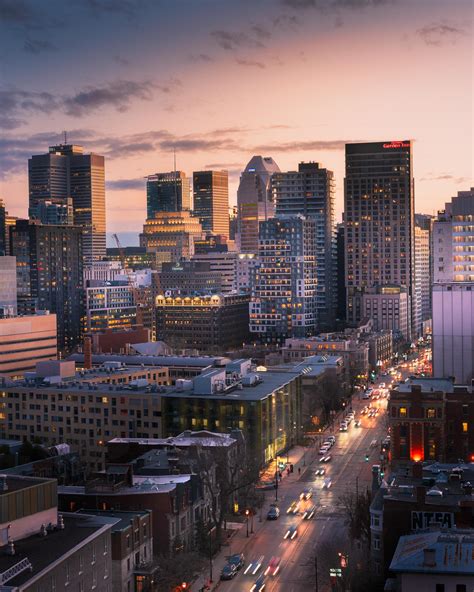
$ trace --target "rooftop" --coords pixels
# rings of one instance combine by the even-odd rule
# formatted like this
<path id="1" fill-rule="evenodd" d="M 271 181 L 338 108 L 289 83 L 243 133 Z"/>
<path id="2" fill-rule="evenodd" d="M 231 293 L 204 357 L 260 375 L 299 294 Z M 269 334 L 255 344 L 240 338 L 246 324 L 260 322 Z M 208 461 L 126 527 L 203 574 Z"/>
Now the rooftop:
<path id="1" fill-rule="evenodd" d="M 4 475 L 0 474 L 0 481 L 6 481 L 8 489 L 2 490 L 0 487 L 0 496 L 7 495 L 12 492 L 29 489 L 29 488 L 53 481 L 55 482 L 55 479 L 50 479 L 35 477 L 6 474 Z"/>
<path id="2" fill-rule="evenodd" d="M 160 439 L 154 438 L 142 439 L 144 438 L 115 438 L 108 441 L 109 444 L 132 443 L 154 446 L 169 446 L 184 447 L 200 445 L 206 447 L 232 446 L 236 440 L 229 434 L 216 433 L 204 430 L 194 432 L 184 432 L 177 436 Z"/>
<path id="3" fill-rule="evenodd" d="M 431 378 L 410 378 L 405 381 L 400 383 L 395 387 L 398 392 L 405 392 L 410 393 L 412 389 L 411 387 L 416 385 L 421 386 L 422 392 L 432 392 L 437 391 L 454 393 L 454 381 L 446 378 Z"/>
<path id="4" fill-rule="evenodd" d="M 424 532 L 420 534 L 404 536 L 400 537 L 397 547 L 390 566 L 390 571 L 405 573 L 419 573 L 469 575 L 474 579 L 474 529 L 462 531 L 458 530 Z"/>
<path id="5" fill-rule="evenodd" d="M 130 355 L 108 354 L 93 354 L 92 361 L 94 365 L 101 364 L 108 361 L 116 361 L 132 366 L 140 366 L 143 364 L 146 366 L 166 366 L 193 367 L 204 368 L 210 366 L 222 366 L 229 362 L 229 359 L 221 356 L 184 356 L 162 355 L 158 356 L 150 355 Z M 84 360 L 84 354 L 71 354 L 68 359 L 75 361 L 79 364 L 83 364 Z"/>
<path id="6" fill-rule="evenodd" d="M 83 509 L 77 511 L 77 514 L 96 516 L 116 519 L 112 527 L 112 532 L 123 531 L 130 527 L 130 521 L 138 516 L 143 517 L 149 515 L 151 511 L 145 510 L 135 510 L 131 511 L 113 510 L 108 511 Z"/>
<path id="7" fill-rule="evenodd" d="M 115 523 L 114 519 L 99 517 L 63 513 L 64 525 L 64 530 L 53 530 L 44 538 L 37 534 L 14 542 L 16 554 L 12 556 L 0 553 L 0 573 L 4 573 L 24 559 L 28 559 L 32 566 L 32 571 L 26 570 L 7 582 L 5 588 L 8 589 L 23 585 L 39 575 L 49 566 L 85 543 L 90 536 L 97 535 L 111 527 Z"/>

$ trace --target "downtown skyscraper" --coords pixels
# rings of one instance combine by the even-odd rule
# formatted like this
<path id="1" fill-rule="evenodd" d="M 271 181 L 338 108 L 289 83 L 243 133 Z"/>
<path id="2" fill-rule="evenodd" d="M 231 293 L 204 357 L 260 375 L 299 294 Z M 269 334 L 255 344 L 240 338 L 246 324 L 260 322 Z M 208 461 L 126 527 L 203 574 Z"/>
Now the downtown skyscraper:
<path id="1" fill-rule="evenodd" d="M 193 173 L 193 214 L 199 218 L 204 231 L 209 231 L 229 238 L 229 203 L 228 172 L 224 170 L 220 171 L 209 170 L 207 171 L 198 171 Z"/>
<path id="2" fill-rule="evenodd" d="M 190 180 L 183 171 L 173 171 L 164 173 L 157 173 L 147 176 L 146 193 L 147 191 L 147 219 L 152 219 L 159 212 L 176 212 L 186 210 L 190 210 Z"/>
<path id="3" fill-rule="evenodd" d="M 275 207 L 272 197 L 270 180 L 273 173 L 281 171 L 272 157 L 253 156 L 242 173 L 237 194 L 238 222 L 238 237 L 239 249 L 241 253 L 257 253 L 259 246 L 259 223 L 273 217 L 275 213 Z"/>
<path id="4" fill-rule="evenodd" d="M 315 333 L 316 321 L 316 299 L 317 277 L 316 237 L 317 221 L 299 214 L 294 216 L 282 216 L 260 222 L 259 248 L 258 253 L 260 264 L 257 270 L 250 305 L 250 330 L 259 341 L 270 343 L 281 343 L 286 337 L 306 337 Z"/>
<path id="5" fill-rule="evenodd" d="M 411 336 L 412 319 L 416 316 L 412 307 L 412 297 L 414 293 L 414 190 L 411 140 L 346 144 L 345 209 L 345 241 L 346 257 L 345 264 L 347 299 L 347 317 L 349 322 L 356 323 L 366 316 L 366 312 L 377 310 L 377 318 L 373 318 L 376 329 L 396 329 L 397 309 L 406 306 L 408 323 L 407 339 Z M 395 318 L 395 325 L 384 326 L 385 317 Z"/>
<path id="6" fill-rule="evenodd" d="M 336 245 L 334 204 L 335 198 L 334 173 L 314 162 L 300 162 L 297 171 L 279 172 L 273 174 L 271 180 L 272 197 L 275 204 L 277 217 L 300 214 L 316 221 L 316 269 L 317 279 L 316 298 L 317 326 L 318 330 L 325 330 L 332 329 L 335 321 L 336 303 Z"/>
<path id="7" fill-rule="evenodd" d="M 48 154 L 34 155 L 28 161 L 29 183 L 29 217 L 44 223 L 73 224 L 82 228 L 82 254 L 85 266 L 104 259 L 106 252 L 105 172 L 103 156 L 96 154 L 84 154 L 82 147 L 77 145 L 60 144 L 49 148 Z"/>

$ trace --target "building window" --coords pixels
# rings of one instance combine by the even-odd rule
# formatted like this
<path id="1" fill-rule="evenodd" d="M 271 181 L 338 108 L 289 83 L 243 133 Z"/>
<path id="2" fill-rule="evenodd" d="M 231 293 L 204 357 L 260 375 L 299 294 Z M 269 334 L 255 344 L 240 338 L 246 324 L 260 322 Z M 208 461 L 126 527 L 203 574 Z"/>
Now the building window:
<path id="1" fill-rule="evenodd" d="M 427 418 L 432 419 L 434 419 L 436 416 L 436 410 L 434 408 L 431 408 L 427 409 Z"/>
<path id="2" fill-rule="evenodd" d="M 456 584 L 456 592 L 467 592 L 467 589 L 466 584 Z"/>
<path id="3" fill-rule="evenodd" d="M 381 548 L 381 541 L 379 536 L 375 536 L 373 540 L 373 549 L 376 550 L 380 550 Z"/>
<path id="4" fill-rule="evenodd" d="M 462 431 L 463 433 L 467 433 L 468 431 L 468 422 L 462 422 Z"/>
<path id="5" fill-rule="evenodd" d="M 399 417 L 407 417 L 407 408 L 405 407 L 400 407 L 399 410 Z"/>

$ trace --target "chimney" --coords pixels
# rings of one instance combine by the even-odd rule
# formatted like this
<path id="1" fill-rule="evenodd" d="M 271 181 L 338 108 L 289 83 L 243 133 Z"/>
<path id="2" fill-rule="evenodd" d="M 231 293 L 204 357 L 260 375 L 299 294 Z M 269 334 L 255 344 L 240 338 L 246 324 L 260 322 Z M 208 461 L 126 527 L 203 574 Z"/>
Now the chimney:
<path id="1" fill-rule="evenodd" d="M 413 478 L 422 479 L 423 466 L 421 462 L 414 462 L 412 466 L 412 474 Z"/>
<path id="2" fill-rule="evenodd" d="M 84 368 L 87 369 L 91 369 L 92 367 L 92 352 L 91 337 L 87 336 L 84 339 L 83 347 L 84 353 Z"/>
<path id="3" fill-rule="evenodd" d="M 427 548 L 423 549 L 423 566 L 426 567 L 435 567 L 436 565 L 436 550 L 432 548 Z"/>
<path id="4" fill-rule="evenodd" d="M 416 498 L 417 504 L 422 505 L 425 503 L 425 495 L 426 491 L 424 486 L 417 486 L 416 489 Z"/>

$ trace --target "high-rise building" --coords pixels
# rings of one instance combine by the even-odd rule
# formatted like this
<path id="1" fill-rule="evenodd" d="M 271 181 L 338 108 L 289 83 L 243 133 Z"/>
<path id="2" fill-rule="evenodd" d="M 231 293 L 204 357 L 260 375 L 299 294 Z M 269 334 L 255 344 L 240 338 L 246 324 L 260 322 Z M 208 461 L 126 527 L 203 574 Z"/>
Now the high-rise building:
<path id="1" fill-rule="evenodd" d="M 29 179 L 29 217 L 45 223 L 72 223 L 83 228 L 83 257 L 86 265 L 104 258 L 106 253 L 106 225 L 104 157 L 97 154 L 84 154 L 82 146 L 65 144 L 49 147 L 49 154 L 35 155 L 30 158 L 28 163 Z M 71 209 L 72 200 L 72 219 L 70 214 Z"/>
<path id="2" fill-rule="evenodd" d="M 259 256 L 261 266 L 256 270 L 255 286 L 252 292 L 250 308 L 250 331 L 262 341 L 277 343 L 289 337 L 304 337 L 315 333 L 316 319 L 317 256 L 316 245 L 316 234 L 317 222 L 313 219 L 300 215 L 268 219 L 260 223 Z"/>
<path id="3" fill-rule="evenodd" d="M 214 234 L 223 235 L 229 239 L 229 219 L 228 212 L 229 206 L 228 175 L 228 171 L 199 171 L 193 173 L 193 214 L 199 218 L 204 231 L 212 231 Z"/>
<path id="4" fill-rule="evenodd" d="M 137 308 L 132 287 L 126 282 L 99 282 L 95 281 L 85 289 L 86 295 L 86 324 L 85 329 L 88 334 L 101 333 L 109 330 L 121 330 L 130 329 L 137 323 Z"/>
<path id="5" fill-rule="evenodd" d="M 444 211 L 440 212 L 433 224 L 433 253 L 434 283 L 457 282 L 474 282 L 474 224 L 474 187 L 467 191 L 461 191 L 453 198 L 451 203 L 447 203 Z"/>
<path id="6" fill-rule="evenodd" d="M 221 293 L 226 294 L 234 292 L 237 290 L 237 263 L 238 255 L 234 252 L 209 252 L 205 253 L 197 253 L 192 257 L 193 261 L 207 263 L 210 265 L 210 270 L 219 274 L 221 279 Z"/>
<path id="7" fill-rule="evenodd" d="M 9 256 L 0 256 L 0 318 L 16 316 L 17 312 L 17 292 L 16 269 L 16 261 L 15 257 Z"/>
<path id="8" fill-rule="evenodd" d="M 237 194 L 238 220 L 238 230 L 240 253 L 257 253 L 259 244 L 259 222 L 268 220 L 274 216 L 275 208 L 272 198 L 270 182 L 272 174 L 281 170 L 271 157 L 253 156 L 247 165 L 240 178 L 240 182 Z"/>
<path id="9" fill-rule="evenodd" d="M 6 210 L 5 205 L 2 199 L 0 199 L 0 255 L 6 255 L 7 247 L 7 238 L 6 221 L 6 217 L 7 213 Z"/>
<path id="10" fill-rule="evenodd" d="M 344 222 L 337 224 L 336 235 L 336 254 L 337 299 L 336 318 L 342 321 L 346 321 L 346 302 L 345 269 L 345 259 Z"/>
<path id="11" fill-rule="evenodd" d="M 190 209 L 190 180 L 183 171 L 174 171 L 166 173 L 157 173 L 147 176 L 147 219 L 154 218 L 155 214 L 159 212 L 176 212 Z"/>
<path id="12" fill-rule="evenodd" d="M 415 225 L 415 259 L 414 296 L 413 300 L 415 325 L 414 330 L 416 335 L 423 335 L 423 322 L 431 318 L 431 282 L 430 231 Z"/>
<path id="13" fill-rule="evenodd" d="M 301 162 L 297 171 L 277 172 L 272 175 L 271 182 L 272 197 L 276 207 L 276 216 L 289 215 L 293 216 L 299 214 L 316 221 L 316 272 L 317 276 L 316 299 L 317 325 L 318 330 L 332 328 L 335 319 L 336 299 L 336 254 L 334 205 L 335 195 L 334 175 L 332 171 L 321 167 L 317 162 Z"/>
<path id="14" fill-rule="evenodd" d="M 30 306 L 37 310 L 47 310 L 57 315 L 58 345 L 60 351 L 65 352 L 71 351 L 81 340 L 84 305 L 83 288 L 82 232 L 80 227 L 71 225 L 45 225 L 20 219 L 11 230 L 12 253 L 16 258 L 17 266 L 18 299 L 19 311 L 28 312 Z"/>
<path id="15" fill-rule="evenodd" d="M 187 209 L 186 211 L 170 212 L 157 212 L 152 218 L 148 218 L 144 224 L 143 231 L 140 235 L 140 246 L 145 247 L 148 253 L 156 253 L 157 261 L 157 268 L 160 268 L 160 264 L 166 261 L 176 262 L 183 258 L 188 259 L 194 254 L 194 241 L 203 238 L 203 231 L 199 220 L 191 215 Z"/>
<path id="16" fill-rule="evenodd" d="M 414 289 L 414 189 L 412 163 L 412 141 L 398 141 L 346 144 L 345 208 L 345 226 L 347 313 L 349 322 L 358 322 L 363 318 L 362 295 L 369 289 L 386 286 L 398 286 L 406 291 L 408 296 L 409 336 L 411 336 L 412 314 L 411 302 Z"/>

